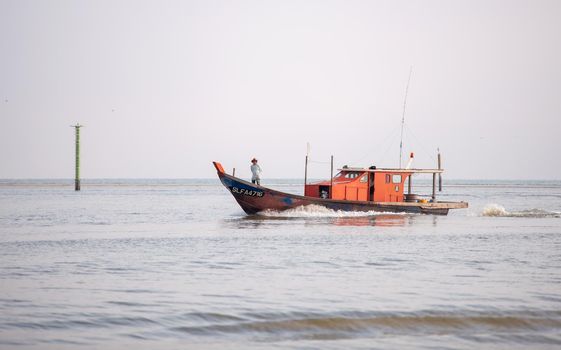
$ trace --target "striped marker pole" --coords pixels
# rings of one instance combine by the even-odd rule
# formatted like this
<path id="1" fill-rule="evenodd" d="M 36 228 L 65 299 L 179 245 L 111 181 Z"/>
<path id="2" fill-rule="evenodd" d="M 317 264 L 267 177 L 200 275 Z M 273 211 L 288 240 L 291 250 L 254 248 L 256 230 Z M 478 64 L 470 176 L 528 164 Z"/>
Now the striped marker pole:
<path id="1" fill-rule="evenodd" d="M 78 124 L 74 125 L 75 131 L 75 137 L 76 135 L 75 144 L 75 191 L 80 191 L 80 128 L 83 126 L 78 123 Z"/>

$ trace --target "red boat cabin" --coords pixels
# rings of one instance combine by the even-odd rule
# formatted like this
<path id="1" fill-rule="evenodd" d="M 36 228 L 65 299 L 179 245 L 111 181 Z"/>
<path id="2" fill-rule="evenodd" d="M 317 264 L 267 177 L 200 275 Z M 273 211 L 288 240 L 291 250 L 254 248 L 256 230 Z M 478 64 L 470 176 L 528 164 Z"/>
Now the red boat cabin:
<path id="1" fill-rule="evenodd" d="M 408 186 L 408 192 L 411 193 L 411 174 L 421 172 L 430 172 L 426 170 L 414 169 L 377 169 L 373 167 L 367 169 L 363 168 L 353 168 L 343 167 L 338 174 L 333 177 L 332 181 L 325 181 L 317 183 L 305 185 L 305 196 L 338 200 L 366 201 L 383 202 L 404 202 L 404 188 L 406 180 L 409 179 Z M 430 170 L 431 173 L 440 172 L 440 170 Z"/>

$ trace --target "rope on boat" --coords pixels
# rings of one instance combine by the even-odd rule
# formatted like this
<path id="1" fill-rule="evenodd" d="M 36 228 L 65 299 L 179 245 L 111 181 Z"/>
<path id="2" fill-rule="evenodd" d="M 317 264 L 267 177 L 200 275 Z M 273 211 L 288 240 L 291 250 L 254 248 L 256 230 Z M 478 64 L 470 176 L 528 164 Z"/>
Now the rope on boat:
<path id="1" fill-rule="evenodd" d="M 408 134 L 410 134 L 417 142 L 422 148 L 421 150 L 429 156 L 432 160 L 436 162 L 436 158 L 432 155 L 424 145 L 424 143 L 419 139 L 414 134 L 409 127 L 405 126 L 406 129 Z"/>

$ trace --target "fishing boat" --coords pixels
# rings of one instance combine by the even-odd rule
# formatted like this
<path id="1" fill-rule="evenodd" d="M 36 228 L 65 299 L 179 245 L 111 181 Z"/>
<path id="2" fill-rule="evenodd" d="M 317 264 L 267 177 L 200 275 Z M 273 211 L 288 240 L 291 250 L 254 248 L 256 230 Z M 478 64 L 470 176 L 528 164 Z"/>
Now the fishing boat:
<path id="1" fill-rule="evenodd" d="M 366 168 L 356 168 L 344 166 L 335 176 L 331 176 L 331 180 L 308 184 L 304 180 L 304 195 L 298 195 L 282 192 L 252 183 L 226 173 L 220 162 L 213 162 L 221 182 L 227 188 L 244 211 L 248 214 L 254 214 L 268 210 L 282 211 L 303 206 L 316 205 L 339 211 L 348 211 L 433 214 L 438 215 L 447 215 L 450 209 L 468 208 L 468 202 L 457 202 L 437 201 L 436 196 L 436 179 L 442 174 L 443 169 L 439 169 L 379 168 L 373 166 Z M 432 195 L 428 198 L 421 197 L 412 192 L 412 177 L 417 174 L 432 174 Z M 407 182 L 408 193 L 403 194 Z M 440 179 L 439 183 L 440 191 L 442 183 Z"/>
<path id="2" fill-rule="evenodd" d="M 268 210 L 282 211 L 304 206 L 317 205 L 338 211 L 387 212 L 396 212 L 447 215 L 450 209 L 468 208 L 468 202 L 462 202 L 436 201 L 436 180 L 438 175 L 440 192 L 442 188 L 442 172 L 440 152 L 438 154 L 438 167 L 434 169 L 410 169 L 414 156 L 411 152 L 408 164 L 402 169 L 402 163 L 406 102 L 412 71 L 411 66 L 405 93 L 401 123 L 400 147 L 399 152 L 399 168 L 379 168 L 372 166 L 365 168 L 352 168 L 345 166 L 339 170 L 338 174 L 333 177 L 333 155 L 331 159 L 331 180 L 307 184 L 307 171 L 309 148 L 306 157 L 306 163 L 304 182 L 304 195 L 297 195 L 282 192 L 248 182 L 234 176 L 235 170 L 232 175 L 227 174 L 220 162 L 213 162 L 222 183 L 231 193 L 245 212 L 249 214 L 254 214 Z M 432 174 L 432 195 L 428 199 L 417 195 L 412 192 L 412 177 L 419 174 Z M 403 194 L 406 181 L 408 190 L 407 194 Z"/>

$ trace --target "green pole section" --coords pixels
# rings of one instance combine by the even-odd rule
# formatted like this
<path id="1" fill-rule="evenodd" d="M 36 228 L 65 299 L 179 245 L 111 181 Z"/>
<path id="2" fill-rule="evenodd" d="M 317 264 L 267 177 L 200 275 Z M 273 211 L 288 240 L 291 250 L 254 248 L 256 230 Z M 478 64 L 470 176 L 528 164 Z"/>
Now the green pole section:
<path id="1" fill-rule="evenodd" d="M 80 127 L 83 127 L 79 124 L 75 124 L 77 125 L 73 126 L 75 129 L 76 140 L 75 141 L 75 191 L 80 191 Z"/>

